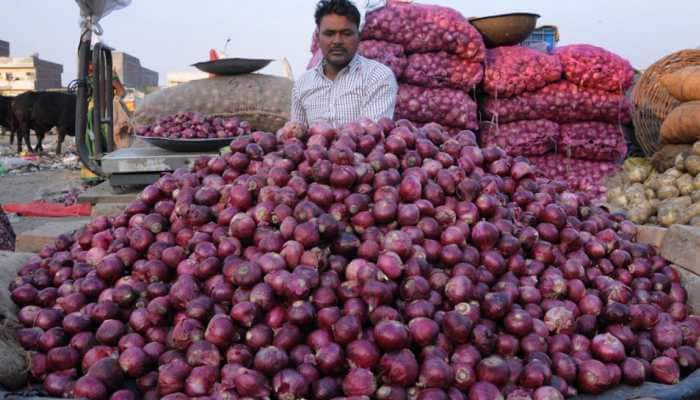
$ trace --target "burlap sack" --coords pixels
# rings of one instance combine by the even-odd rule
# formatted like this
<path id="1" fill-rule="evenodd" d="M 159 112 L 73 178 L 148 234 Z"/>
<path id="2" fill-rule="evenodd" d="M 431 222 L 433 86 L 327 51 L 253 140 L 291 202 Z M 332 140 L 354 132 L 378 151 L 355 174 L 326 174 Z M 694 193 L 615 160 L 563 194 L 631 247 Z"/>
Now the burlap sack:
<path id="1" fill-rule="evenodd" d="M 151 124 L 159 117 L 189 111 L 196 111 L 211 115 L 219 115 L 236 116 L 251 123 L 254 130 L 274 132 L 280 128 L 288 121 L 291 107 L 291 93 L 293 82 L 285 78 L 259 74 L 247 74 L 231 76 L 221 76 L 187 82 L 170 88 L 163 89 L 147 95 L 136 111 L 133 120 L 136 126 Z"/>
<path id="2" fill-rule="evenodd" d="M 17 321 L 17 307 L 11 299 L 8 288 L 10 283 L 17 275 L 18 270 L 28 261 L 32 254 L 0 251 L 0 299 L 0 385 L 4 388 L 10 390 L 16 390 L 26 386 L 28 374 L 28 355 L 16 340 L 16 330 L 21 327 Z"/>

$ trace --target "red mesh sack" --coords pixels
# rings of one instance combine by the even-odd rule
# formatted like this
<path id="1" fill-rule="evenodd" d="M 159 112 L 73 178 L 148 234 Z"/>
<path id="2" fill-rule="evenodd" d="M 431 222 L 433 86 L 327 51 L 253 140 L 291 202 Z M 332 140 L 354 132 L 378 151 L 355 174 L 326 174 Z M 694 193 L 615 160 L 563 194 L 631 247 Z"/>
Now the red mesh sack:
<path id="1" fill-rule="evenodd" d="M 540 89 L 550 83 L 560 80 L 562 76 L 562 67 L 558 58 L 535 50 L 520 46 L 507 46 L 487 50 L 483 85 L 485 92 L 495 97 L 511 97 L 527 91 L 534 91 Z"/>
<path id="2" fill-rule="evenodd" d="M 565 124 L 561 125 L 561 139 L 559 143 L 559 150 L 568 157 L 591 160 L 604 161 L 618 161 L 625 157 L 627 151 L 627 147 L 624 136 L 619 125 L 610 124 L 598 122 L 585 122 L 581 123 Z"/>
<path id="3" fill-rule="evenodd" d="M 362 38 L 380 40 L 401 44 L 407 53 L 419 53 L 445 51 L 476 62 L 484 61 L 485 49 L 483 40 L 478 31 L 455 9 L 439 6 L 410 3 L 390 2 L 387 6 L 367 14 L 365 26 L 362 32 Z"/>
<path id="4" fill-rule="evenodd" d="M 526 92 L 516 97 L 505 99 L 487 98 L 483 105 L 483 111 L 488 118 L 495 119 L 502 123 L 524 120 L 548 119 L 558 123 L 596 121 L 606 122 L 618 124 L 625 124 L 631 122 L 632 104 L 624 95 L 598 90 L 579 87 L 569 81 L 563 81 L 546 86 L 535 92 Z"/>
<path id="5" fill-rule="evenodd" d="M 563 66 L 565 79 L 580 86 L 615 92 L 625 92 L 632 86 L 634 78 L 634 70 L 627 60 L 602 48 L 590 45 L 579 44 L 560 47 L 554 51 Z"/>
<path id="6" fill-rule="evenodd" d="M 554 150 L 559 138 L 559 124 L 546 120 L 535 120 L 533 121 L 520 121 L 506 124 L 482 123 L 480 129 L 480 134 L 482 146 L 487 147 L 496 146 L 500 147 L 513 156 L 527 156 L 542 155 Z"/>
<path id="7" fill-rule="evenodd" d="M 476 114 L 477 105 L 466 92 L 450 89 L 433 89 L 401 84 L 399 88 L 395 113 L 395 119 L 405 119 L 416 122 L 434 122 L 451 127 L 469 129 L 478 129 Z"/>
<path id="8" fill-rule="evenodd" d="M 621 168 L 616 163 L 603 161 L 592 161 L 568 158 L 560 154 L 552 154 L 543 156 L 532 156 L 528 158 L 533 164 L 539 168 L 542 175 L 550 179 L 562 180 L 568 184 L 570 190 L 584 192 L 594 199 L 603 199 L 606 193 L 606 188 L 604 184 L 604 178 L 617 172 Z"/>
<path id="9" fill-rule="evenodd" d="M 401 45 L 380 41 L 372 40 L 360 41 L 359 52 L 364 57 L 375 60 L 388 66 L 394 73 L 397 79 L 402 76 L 407 65 L 408 61 L 405 56 L 403 47 Z"/>
<path id="10" fill-rule="evenodd" d="M 443 51 L 435 53 L 419 53 L 413 54 L 408 57 L 408 63 L 403 76 L 405 82 L 415 85 L 433 88 L 453 88 L 468 91 L 473 89 L 482 81 L 483 75 L 483 68 L 481 64 L 472 62 L 447 53 Z"/>

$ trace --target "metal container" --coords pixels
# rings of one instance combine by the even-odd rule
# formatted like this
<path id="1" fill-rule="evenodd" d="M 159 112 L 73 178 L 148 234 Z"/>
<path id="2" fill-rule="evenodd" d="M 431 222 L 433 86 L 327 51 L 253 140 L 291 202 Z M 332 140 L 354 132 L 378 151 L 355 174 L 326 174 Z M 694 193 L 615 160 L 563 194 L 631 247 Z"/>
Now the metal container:
<path id="1" fill-rule="evenodd" d="M 230 144 L 234 138 L 222 138 L 200 139 L 174 139 L 157 137 L 135 136 L 153 145 L 166 150 L 182 153 L 207 152 L 218 150 Z"/>
<path id="2" fill-rule="evenodd" d="M 269 59 L 255 59 L 233 58 L 228 58 L 226 59 L 222 59 L 196 63 L 193 66 L 204 72 L 222 76 L 231 75 L 236 75 L 252 73 L 261 69 L 270 64 L 273 61 Z"/>
<path id="3" fill-rule="evenodd" d="M 470 23 L 482 34 L 485 43 L 488 48 L 503 46 L 509 46 L 519 44 L 529 37 L 535 28 L 540 15 L 531 13 L 511 13 L 470 19 Z"/>

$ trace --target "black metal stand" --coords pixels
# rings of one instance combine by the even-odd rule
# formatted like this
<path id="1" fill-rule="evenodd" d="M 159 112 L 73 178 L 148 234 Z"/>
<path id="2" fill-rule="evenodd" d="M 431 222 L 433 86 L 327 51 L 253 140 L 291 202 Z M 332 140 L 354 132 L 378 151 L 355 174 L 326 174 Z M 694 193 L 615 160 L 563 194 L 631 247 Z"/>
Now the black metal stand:
<path id="1" fill-rule="evenodd" d="M 81 162 L 91 171 L 100 176 L 104 176 L 101 165 L 101 160 L 104 154 L 114 152 L 113 121 L 112 49 L 99 43 L 91 49 L 91 31 L 85 31 L 82 35 L 78 50 L 78 76 L 76 114 L 76 145 Z M 88 102 L 89 98 L 93 98 L 93 131 L 94 135 L 93 148 L 93 155 L 89 152 L 87 146 Z M 103 144 L 103 137 L 100 131 L 103 125 L 107 127 L 107 142 Z M 91 62 L 93 69 L 92 79 L 88 73 L 88 66 Z"/>

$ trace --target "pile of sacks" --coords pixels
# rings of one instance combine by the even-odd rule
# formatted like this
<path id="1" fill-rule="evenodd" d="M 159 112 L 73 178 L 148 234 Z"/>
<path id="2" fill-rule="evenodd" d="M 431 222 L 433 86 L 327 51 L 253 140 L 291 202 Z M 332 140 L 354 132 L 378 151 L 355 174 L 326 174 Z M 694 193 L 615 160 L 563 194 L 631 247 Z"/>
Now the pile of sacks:
<path id="1" fill-rule="evenodd" d="M 632 105 L 624 94 L 633 84 L 634 72 L 629 62 L 603 48 L 587 45 L 571 45 L 558 48 L 552 55 L 520 46 L 504 47 L 487 50 L 483 88 L 487 96 L 480 104 L 482 120 L 480 126 L 482 145 L 498 145 L 513 155 L 527 156 L 550 177 L 566 180 L 574 189 L 585 191 L 597 197 L 604 193 L 602 178 L 616 170 L 616 165 L 625 157 L 627 150 L 622 125 L 631 122 Z"/>

